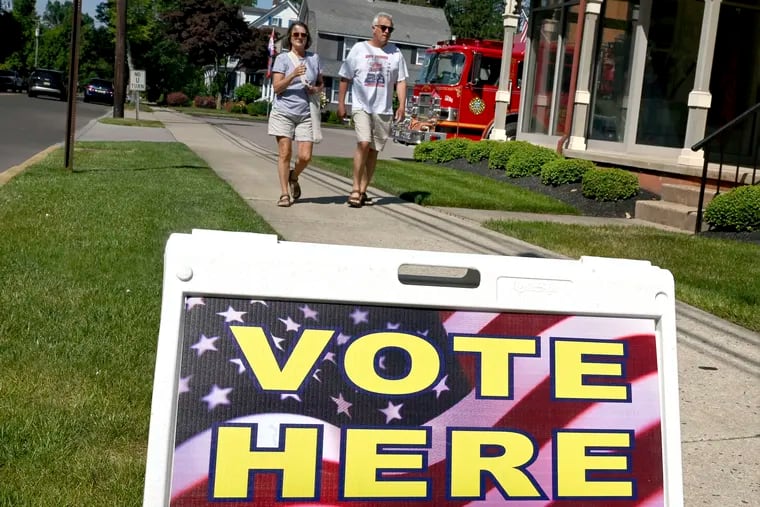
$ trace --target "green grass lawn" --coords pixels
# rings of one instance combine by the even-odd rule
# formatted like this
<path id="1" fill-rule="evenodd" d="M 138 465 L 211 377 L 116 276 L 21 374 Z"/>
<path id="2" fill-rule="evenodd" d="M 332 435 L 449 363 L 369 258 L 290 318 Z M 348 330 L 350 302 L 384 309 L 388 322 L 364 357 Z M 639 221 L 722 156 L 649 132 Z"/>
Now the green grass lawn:
<path id="1" fill-rule="evenodd" d="M 160 121 L 156 120 L 138 120 L 130 118 L 101 118 L 99 121 L 106 124 L 128 126 L 150 127 L 157 128 L 163 128 L 164 124 Z"/>
<path id="2" fill-rule="evenodd" d="M 158 336 L 164 247 L 169 234 L 200 228 L 273 233 L 272 229 L 224 182 L 181 143 L 77 143 L 74 156 L 76 172 L 63 170 L 63 151 L 58 150 L 0 188 L 0 441 L 0 506 L 133 506 L 141 504 L 156 342 Z"/>
<path id="3" fill-rule="evenodd" d="M 372 186 L 412 202 L 428 206 L 449 207 L 557 214 L 579 214 L 573 207 L 552 198 L 531 192 L 513 185 L 457 170 L 435 165 L 414 162 L 379 160 L 373 180 Z M 331 157 L 320 156 L 314 157 L 313 165 L 350 178 L 352 171 L 352 159 L 343 157 Z"/>
<path id="4" fill-rule="evenodd" d="M 488 228 L 574 258 L 582 256 L 597 256 L 648 260 L 654 265 L 671 271 L 675 279 L 676 295 L 679 300 L 760 333 L 760 262 L 760 246 L 743 242 L 710 238 L 667 232 L 647 227 L 592 227 L 539 222 L 492 221 L 485 224 Z"/>

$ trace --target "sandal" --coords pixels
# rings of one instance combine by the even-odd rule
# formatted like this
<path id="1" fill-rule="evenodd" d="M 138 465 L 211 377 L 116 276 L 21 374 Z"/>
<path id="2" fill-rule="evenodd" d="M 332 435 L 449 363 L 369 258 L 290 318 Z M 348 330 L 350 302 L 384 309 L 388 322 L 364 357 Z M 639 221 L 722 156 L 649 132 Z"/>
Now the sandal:
<path id="1" fill-rule="evenodd" d="M 351 207 L 356 208 L 360 208 L 363 204 L 361 196 L 361 192 L 357 191 L 358 190 L 353 190 L 350 194 L 347 200 L 347 204 Z"/>
<path id="2" fill-rule="evenodd" d="M 291 206 L 292 202 L 289 195 L 287 194 L 282 194 L 277 202 L 277 206 L 282 207 L 287 207 Z"/>
<path id="3" fill-rule="evenodd" d="M 370 206 L 374 204 L 374 203 L 372 198 L 368 196 L 366 192 L 362 192 L 361 195 L 361 201 L 362 205 Z"/>
<path id="4" fill-rule="evenodd" d="M 292 169 L 289 174 L 289 180 L 290 192 L 292 196 L 293 201 L 299 199 L 301 195 L 301 190 L 300 185 L 296 176 L 295 178 L 295 173 Z"/>

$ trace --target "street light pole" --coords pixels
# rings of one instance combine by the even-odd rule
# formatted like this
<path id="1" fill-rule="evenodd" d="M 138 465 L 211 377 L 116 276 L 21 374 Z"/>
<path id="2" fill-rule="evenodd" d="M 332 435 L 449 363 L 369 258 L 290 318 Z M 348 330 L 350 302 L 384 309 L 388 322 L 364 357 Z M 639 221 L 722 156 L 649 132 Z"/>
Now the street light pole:
<path id="1" fill-rule="evenodd" d="M 35 70 L 38 66 L 38 41 L 40 34 L 40 25 L 39 20 L 38 18 L 37 23 L 35 30 L 35 57 L 34 64 Z"/>
<path id="2" fill-rule="evenodd" d="M 520 0 L 507 0 L 505 3 L 505 9 L 503 15 L 504 37 L 501 64 L 499 84 L 495 99 L 496 105 L 494 120 L 494 127 L 489 139 L 504 141 L 507 139 L 506 134 L 506 118 L 509 108 L 511 96 L 511 89 L 512 85 L 510 77 L 512 58 L 513 41 L 517 28 L 522 1 Z"/>

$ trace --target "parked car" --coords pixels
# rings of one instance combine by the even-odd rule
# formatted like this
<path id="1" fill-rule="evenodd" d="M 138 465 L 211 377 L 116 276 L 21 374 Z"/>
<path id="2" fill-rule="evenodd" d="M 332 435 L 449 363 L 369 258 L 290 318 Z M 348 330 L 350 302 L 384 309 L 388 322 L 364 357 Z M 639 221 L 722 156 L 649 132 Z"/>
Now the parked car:
<path id="1" fill-rule="evenodd" d="M 84 102 L 100 102 L 109 104 L 113 104 L 114 89 L 112 82 L 104 79 L 96 78 L 92 78 L 85 85 L 83 98 Z"/>
<path id="2" fill-rule="evenodd" d="M 28 81 L 28 97 L 43 96 L 50 96 L 55 97 L 62 101 L 67 100 L 67 91 L 64 78 L 64 74 L 60 71 L 47 69 L 35 69 L 30 75 Z"/>
<path id="3" fill-rule="evenodd" d="M 16 70 L 0 70 L 0 92 L 8 90 L 15 92 L 24 92 L 24 80 Z"/>

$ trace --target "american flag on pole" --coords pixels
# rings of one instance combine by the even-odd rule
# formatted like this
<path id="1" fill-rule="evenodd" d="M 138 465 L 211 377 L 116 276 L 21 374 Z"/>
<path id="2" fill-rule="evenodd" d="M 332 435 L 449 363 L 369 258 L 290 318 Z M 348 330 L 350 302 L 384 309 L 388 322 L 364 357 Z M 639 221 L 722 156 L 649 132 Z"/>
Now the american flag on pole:
<path id="1" fill-rule="evenodd" d="M 183 323 L 171 495 L 171 506 L 337 506 L 380 507 L 455 506 L 627 506 L 646 507 L 664 505 L 660 400 L 654 321 L 649 319 L 427 309 L 295 301 L 197 297 L 186 297 Z M 283 473 L 272 471 L 249 473 L 248 499 L 216 499 L 212 493 L 216 440 L 213 432 L 221 425 L 257 425 L 250 449 L 277 448 L 282 425 L 322 425 L 321 468 L 318 478 L 318 499 L 286 500 L 280 497 Z M 380 480 L 429 479 L 430 494 L 424 499 L 374 499 L 348 501 L 342 497 L 341 428 L 347 426 L 373 428 L 429 428 L 432 443 L 426 448 L 425 470 L 377 471 Z M 481 478 L 482 496 L 475 498 L 452 498 L 447 488 L 453 470 L 447 454 L 447 433 L 452 428 L 517 431 L 530 436 L 536 456 L 524 467 L 543 494 L 541 499 L 508 498 L 509 485 L 498 484 L 487 473 Z M 439 352 L 440 370 L 430 387 L 410 396 L 382 396 L 360 389 L 347 378 L 343 362 L 347 349 L 364 335 L 387 331 L 406 333 L 425 340 Z M 632 480 L 633 486 L 630 498 L 557 498 L 554 440 L 558 431 L 603 429 L 632 435 L 632 446 L 619 454 L 630 460 L 628 470 L 589 470 L 586 479 L 592 481 Z M 552 343 L 562 337 L 624 344 L 625 360 L 622 377 L 613 380 L 630 384 L 630 401 L 613 403 L 553 399 Z M 270 349 L 281 366 L 287 362 L 306 329 L 329 330 L 333 333 L 323 354 L 298 392 L 274 392 L 261 389 L 234 334 L 243 326 L 263 329 Z M 453 352 L 450 338 L 454 336 L 535 337 L 539 356 L 512 358 L 513 391 L 509 399 L 480 397 L 478 382 L 480 367 L 477 355 Z M 383 378 L 398 379 L 409 373 L 411 353 L 390 346 L 378 352 L 374 368 Z M 588 449 L 591 456 L 618 451 Z M 604 384 L 605 378 L 591 376 L 585 381 Z M 417 452 L 407 446 L 401 452 Z M 495 452 L 483 447 L 481 453 Z"/>
<path id="2" fill-rule="evenodd" d="M 266 77 L 269 78 L 271 77 L 271 71 L 274 57 L 275 53 L 275 31 L 273 27 L 272 29 L 267 47 L 268 53 L 268 60 Z"/>

